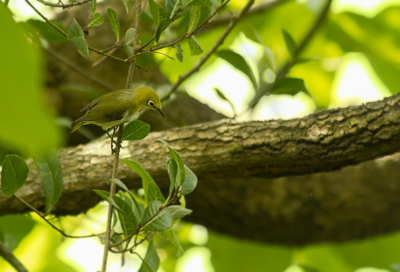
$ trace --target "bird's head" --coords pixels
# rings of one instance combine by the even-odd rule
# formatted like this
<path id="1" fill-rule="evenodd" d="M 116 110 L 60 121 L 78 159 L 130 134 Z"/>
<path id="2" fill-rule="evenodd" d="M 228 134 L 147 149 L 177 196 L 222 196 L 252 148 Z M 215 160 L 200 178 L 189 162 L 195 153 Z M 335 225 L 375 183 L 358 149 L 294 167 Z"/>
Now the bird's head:
<path id="1" fill-rule="evenodd" d="M 139 105 L 139 107 L 152 109 L 157 111 L 165 118 L 166 118 L 164 113 L 163 113 L 160 99 L 157 94 L 152 88 L 148 87 L 138 87 L 135 91 L 133 97 L 133 101 Z"/>

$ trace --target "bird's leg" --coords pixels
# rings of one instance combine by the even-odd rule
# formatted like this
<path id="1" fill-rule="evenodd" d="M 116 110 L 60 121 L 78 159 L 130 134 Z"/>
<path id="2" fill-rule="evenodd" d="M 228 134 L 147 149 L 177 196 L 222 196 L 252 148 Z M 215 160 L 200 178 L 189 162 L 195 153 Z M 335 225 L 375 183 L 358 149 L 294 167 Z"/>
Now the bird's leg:
<path id="1" fill-rule="evenodd" d="M 115 134 L 118 128 L 118 126 L 116 126 L 113 128 L 113 132 L 112 137 L 108 132 L 107 130 L 106 132 L 107 134 L 111 140 L 111 150 L 113 155 L 115 152 L 115 150 L 113 144 L 118 145 L 120 146 L 118 147 L 122 147 L 122 142 L 117 142 L 119 141 L 114 140 Z"/>

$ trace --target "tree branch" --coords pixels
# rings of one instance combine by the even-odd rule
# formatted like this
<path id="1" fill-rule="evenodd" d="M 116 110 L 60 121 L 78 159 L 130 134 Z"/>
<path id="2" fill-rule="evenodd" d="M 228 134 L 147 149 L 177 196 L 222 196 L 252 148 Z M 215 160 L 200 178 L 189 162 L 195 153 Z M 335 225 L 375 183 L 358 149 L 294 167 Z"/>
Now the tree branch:
<path id="1" fill-rule="evenodd" d="M 19 272 L 28 272 L 28 271 L 23 265 L 7 247 L 0 241 L 0 256 L 1 256 L 11 265 Z"/>
<path id="2" fill-rule="evenodd" d="M 332 173 L 321 173 L 310 176 L 270 179 L 276 177 L 330 171 L 370 160 L 400 151 L 400 94 L 380 101 L 340 109 L 322 110 L 303 118 L 288 120 L 257 121 L 240 123 L 227 120 L 152 133 L 142 141 L 126 143 L 126 147 L 121 150 L 121 157 L 140 162 L 164 191 L 168 191 L 169 185 L 167 172 L 165 168 L 165 159 L 168 155 L 164 147 L 155 141 L 162 138 L 179 152 L 185 162 L 199 178 L 199 184 L 195 191 L 186 198 L 188 207 L 196 211 L 186 219 L 196 222 L 218 231 L 239 237 L 261 241 L 297 245 L 308 243 L 356 239 L 400 229 L 400 213 L 390 207 L 400 206 L 400 187 L 391 181 L 400 178 L 397 170 L 400 164 L 391 167 L 395 172 L 384 172 L 382 163 L 371 162 Z M 60 159 L 64 175 L 64 187 L 63 194 L 53 211 L 57 215 L 82 213 L 100 201 L 93 189 L 105 189 L 109 186 L 108 179 L 112 171 L 108 137 L 77 147 L 60 150 Z M 27 160 L 30 170 L 27 184 L 20 189 L 17 194 L 39 210 L 44 208 L 44 194 L 39 176 L 32 161 Z M 18 202 L 0 195 L 0 214 L 25 212 L 27 208 Z M 118 177 L 130 188 L 140 188 L 142 179 L 125 166 L 121 166 Z"/>

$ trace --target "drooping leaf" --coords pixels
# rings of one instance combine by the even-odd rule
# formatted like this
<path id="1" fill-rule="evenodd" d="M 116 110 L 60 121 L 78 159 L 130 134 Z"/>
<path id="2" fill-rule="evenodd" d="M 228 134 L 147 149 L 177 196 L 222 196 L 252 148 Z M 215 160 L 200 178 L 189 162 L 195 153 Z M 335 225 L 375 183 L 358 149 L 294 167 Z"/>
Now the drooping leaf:
<path id="1" fill-rule="evenodd" d="M 109 19 L 110 24 L 118 42 L 120 38 L 120 24 L 119 20 L 118 15 L 114 9 L 108 8 L 107 11 L 108 21 Z"/>
<path id="2" fill-rule="evenodd" d="M 157 185 L 153 179 L 139 163 L 131 161 L 125 159 L 121 159 L 121 161 L 137 173 L 142 179 L 142 185 L 145 192 L 145 201 L 147 205 L 151 202 L 157 200 L 158 200 L 164 203 L 165 199 Z"/>
<path id="3" fill-rule="evenodd" d="M 136 200 L 133 194 L 132 193 L 122 181 L 118 179 L 114 178 L 112 179 L 110 179 L 110 181 L 116 184 L 127 192 L 131 198 L 131 199 L 135 205 L 139 215 L 139 219 L 141 216 L 141 211 L 139 205 L 139 204 Z"/>
<path id="4" fill-rule="evenodd" d="M 98 13 L 95 13 L 91 18 L 88 24 L 89 29 L 90 27 L 94 27 L 102 25 L 104 23 L 104 19 L 102 15 Z"/>
<path id="5" fill-rule="evenodd" d="M 252 83 L 255 90 L 258 90 L 258 86 L 252 70 L 248 63 L 247 62 L 244 58 L 244 57 L 237 53 L 233 51 L 228 49 L 224 49 L 217 52 L 216 55 L 221 58 L 225 60 L 235 68 L 242 72 L 243 73 L 249 78 Z"/>
<path id="6" fill-rule="evenodd" d="M 201 14 L 201 7 L 199 6 L 193 6 L 190 8 L 189 19 L 190 17 L 189 22 L 188 32 L 186 33 L 190 33 L 195 30 L 199 22 Z"/>
<path id="7" fill-rule="evenodd" d="M 78 51 L 83 57 L 88 58 L 89 54 L 88 46 L 87 45 L 85 40 L 83 31 L 79 24 L 78 23 L 75 18 L 74 18 L 69 26 L 67 39 L 73 43 L 77 49 Z"/>
<path id="8" fill-rule="evenodd" d="M 180 0 L 182 1 L 182 5 L 183 7 L 190 6 L 197 6 L 206 7 L 210 7 L 214 4 L 209 0 Z"/>
<path id="9" fill-rule="evenodd" d="M 176 52 L 176 56 L 178 60 L 182 63 L 183 61 L 183 52 L 181 48 L 180 44 L 176 44 L 175 47 L 177 51 Z"/>
<path id="10" fill-rule="evenodd" d="M 107 201 L 108 196 L 109 198 L 109 193 L 108 191 L 100 190 L 93 190 L 96 194 L 102 198 L 102 199 Z"/>
<path id="11" fill-rule="evenodd" d="M 175 161 L 169 158 L 167 160 L 167 169 L 170 181 L 169 193 L 169 197 L 171 197 L 173 192 L 174 188 L 178 187 L 177 174 L 177 165 Z"/>
<path id="12" fill-rule="evenodd" d="M 307 93 L 307 89 L 306 87 L 303 79 L 295 78 L 285 78 L 276 82 L 275 86 L 274 87 L 271 92 L 271 93 L 276 94 L 285 94 L 294 95 L 302 91 L 306 93 Z"/>
<path id="13" fill-rule="evenodd" d="M 118 211 L 119 220 L 120 218 L 120 223 L 124 233 L 125 237 L 126 237 L 133 233 L 137 230 L 139 222 L 139 218 L 138 213 L 134 206 L 133 206 L 131 198 L 125 197 L 121 197 L 117 195 L 113 197 L 115 202 L 123 211 L 123 213 L 119 212 Z M 122 196 L 125 195 L 121 193 Z"/>
<path id="14" fill-rule="evenodd" d="M 133 45 L 134 39 L 136 35 L 136 30 L 134 28 L 130 28 L 126 31 L 125 36 L 125 45 Z"/>
<path id="15" fill-rule="evenodd" d="M 139 140 L 143 139 L 149 134 L 150 130 L 150 125 L 144 122 L 139 120 L 135 120 L 127 125 L 123 132 L 122 140 Z"/>
<path id="16" fill-rule="evenodd" d="M 182 256 L 184 252 L 182 246 L 181 246 L 179 241 L 174 231 L 172 230 L 165 230 L 167 231 L 160 232 L 160 235 L 169 241 L 174 245 L 176 246 L 178 250 L 177 252 L 177 256 Z"/>
<path id="17" fill-rule="evenodd" d="M 123 3 L 126 9 L 126 12 L 129 13 L 129 9 L 131 8 L 131 4 L 129 0 L 122 0 Z"/>
<path id="18" fill-rule="evenodd" d="M 62 168 L 58 158 L 55 152 L 54 152 L 49 155 L 41 157 L 39 156 L 34 157 L 34 161 L 42 180 L 44 188 L 45 194 L 45 210 L 46 214 L 49 214 L 61 195 L 63 187 L 63 183 Z"/>
<path id="19" fill-rule="evenodd" d="M 294 59 L 296 50 L 296 44 L 294 40 L 290 34 L 284 30 L 282 30 L 282 32 L 285 42 L 287 49 L 292 59 Z"/>
<path id="20" fill-rule="evenodd" d="M 19 189 L 25 184 L 29 171 L 28 167 L 24 160 L 20 157 L 16 155 L 6 155 L 2 166 L 1 179 L 1 188 L 3 195 L 7 196 L 11 196 Z"/>
<path id="21" fill-rule="evenodd" d="M 97 0 L 91 0 L 91 14 L 94 14 L 96 9 L 97 4 Z"/>
<path id="22" fill-rule="evenodd" d="M 176 182 L 179 186 L 182 185 L 182 184 L 185 179 L 185 167 L 182 159 L 178 152 L 175 151 L 170 145 L 165 142 L 161 140 L 157 140 L 166 146 L 168 148 L 171 159 L 175 161 L 177 167 Z"/>
<path id="23" fill-rule="evenodd" d="M 194 190 L 197 185 L 197 177 L 185 164 L 185 179 L 183 182 L 179 195 L 181 196 L 186 195 L 190 193 Z"/>
<path id="24" fill-rule="evenodd" d="M 192 56 L 197 55 L 199 55 L 203 53 L 203 50 L 200 45 L 197 41 L 193 35 L 191 38 L 187 39 L 190 51 Z"/>
<path id="25" fill-rule="evenodd" d="M 161 205 L 162 207 L 162 202 L 161 202 L 157 200 L 150 202 L 149 204 L 146 208 L 142 217 L 142 224 L 146 223 L 144 230 L 157 231 L 163 231 L 169 229 L 173 224 L 173 219 L 172 215 L 168 210 L 164 209 L 160 211 Z"/>
<path id="26" fill-rule="evenodd" d="M 193 211 L 184 207 L 183 207 L 179 205 L 172 205 L 165 208 L 172 214 L 173 220 L 181 219 L 187 215 L 191 214 Z"/>
<path id="27" fill-rule="evenodd" d="M 154 244 L 153 239 L 150 239 L 146 254 L 141 266 L 138 272 L 157 272 L 157 271 L 159 267 L 160 260 L 155 247 Z"/>

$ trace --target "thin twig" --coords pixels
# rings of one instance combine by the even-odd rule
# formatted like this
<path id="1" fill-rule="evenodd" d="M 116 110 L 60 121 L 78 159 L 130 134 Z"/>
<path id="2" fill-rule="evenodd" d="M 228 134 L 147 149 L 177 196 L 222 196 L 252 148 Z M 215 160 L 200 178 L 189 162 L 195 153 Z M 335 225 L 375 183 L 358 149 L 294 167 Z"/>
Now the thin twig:
<path id="1" fill-rule="evenodd" d="M 56 7 L 61 7 L 63 9 L 71 8 L 73 7 L 82 5 L 92 1 L 93 0 L 85 0 L 81 2 L 77 1 L 74 1 L 68 4 L 64 4 L 60 1 L 58 2 L 62 4 L 56 4 L 52 3 L 42 0 L 36 0 L 39 2 L 47 6 Z"/>
<path id="2" fill-rule="evenodd" d="M 97 237 L 103 235 L 103 233 L 80 236 L 69 235 L 64 232 L 51 223 L 48 219 L 45 218 L 45 215 L 44 215 L 34 207 L 27 202 L 25 201 L 21 198 L 15 195 L 12 196 L 29 208 L 38 215 L 48 224 L 54 229 L 59 232 L 59 233 L 65 237 L 70 238 L 76 238 L 74 239 L 84 238 Z"/>
<path id="3" fill-rule="evenodd" d="M 113 206 L 109 203 L 106 232 L 105 239 L 103 255 L 102 264 L 102 272 L 106 271 L 108 255 L 110 248 L 111 223 L 113 214 Z M 134 6 L 134 26 L 136 33 L 133 43 L 133 54 L 135 53 L 135 49 L 139 42 L 139 36 L 141 13 L 141 0 L 136 0 Z M 113 164 L 112 178 L 117 178 L 119 159 L 120 150 L 121 146 L 124 124 L 119 125 L 117 141 L 119 144 L 116 145 Z M 130 63 L 126 83 L 126 88 L 129 89 L 131 85 L 133 78 L 136 60 L 136 58 L 132 58 L 129 62 Z M 110 189 L 110 198 L 113 198 L 116 188 L 116 184 L 113 182 L 111 182 Z"/>
<path id="4" fill-rule="evenodd" d="M 11 265 L 19 272 L 28 272 L 28 271 L 24 266 L 6 246 L 0 241 L 0 256 L 1 256 Z"/>
<path id="5" fill-rule="evenodd" d="M 171 94 L 177 90 L 179 86 L 193 74 L 199 70 L 200 68 L 223 43 L 225 39 L 238 22 L 246 13 L 254 3 L 254 0 L 249 0 L 245 7 L 241 11 L 237 17 L 232 20 L 219 38 L 203 57 L 202 57 L 198 63 L 194 66 L 186 73 L 180 76 L 177 81 L 173 84 L 165 95 L 160 98 L 164 101 L 169 98 Z"/>

